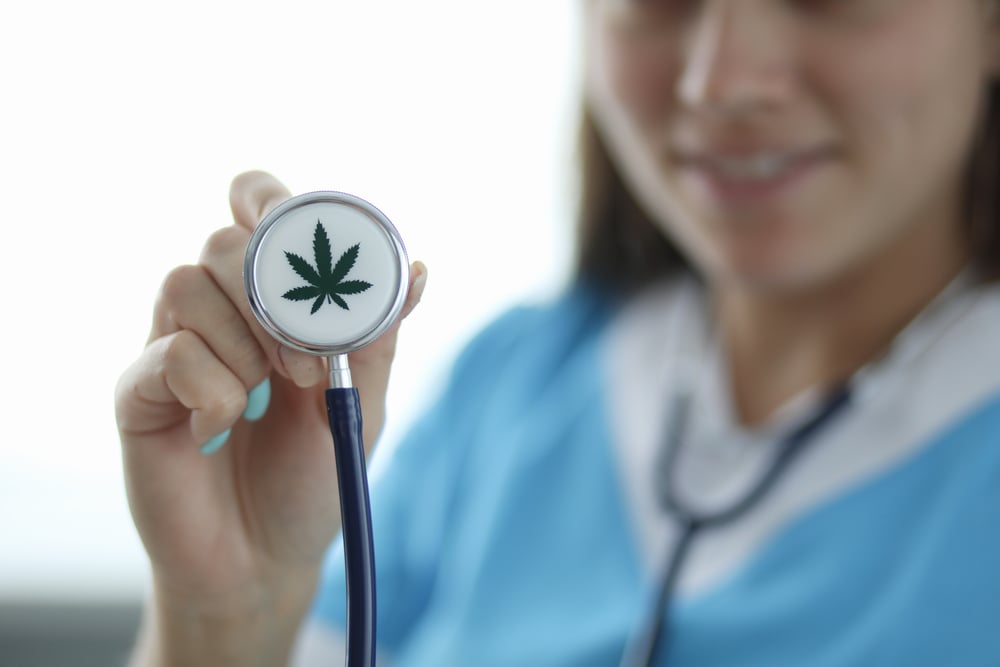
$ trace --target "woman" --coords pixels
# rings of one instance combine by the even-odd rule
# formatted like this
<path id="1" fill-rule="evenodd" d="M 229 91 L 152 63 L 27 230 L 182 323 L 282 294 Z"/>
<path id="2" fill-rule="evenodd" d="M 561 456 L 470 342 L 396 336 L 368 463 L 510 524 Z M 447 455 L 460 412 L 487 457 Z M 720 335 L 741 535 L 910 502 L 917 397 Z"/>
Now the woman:
<path id="1" fill-rule="evenodd" d="M 477 338 L 457 363 L 450 387 L 398 451 L 373 493 L 379 571 L 379 655 L 398 665 L 607 665 L 622 664 L 747 665 L 990 664 L 1000 652 L 994 621 L 1000 614 L 1000 353 L 1000 208 L 997 204 L 1000 47 L 998 2 L 981 0 L 591 0 L 586 3 L 586 117 L 581 245 L 575 287 L 549 306 L 511 311 Z M 242 294 L 240 263 L 250 228 L 288 192 L 266 174 L 248 174 L 233 181 L 234 225 L 211 237 L 198 266 L 178 269 L 165 281 L 148 349 L 122 377 L 117 402 L 130 503 L 153 566 L 154 588 L 134 664 L 283 664 L 312 605 L 298 656 L 304 664 L 332 664 L 343 613 L 343 573 L 338 549 L 320 566 L 336 529 L 335 478 L 317 386 L 325 376 L 318 361 L 277 346 L 253 322 Z M 376 440 L 396 330 L 351 359 L 366 413 L 366 443 Z M 413 266 L 408 311 L 419 300 L 426 271 Z M 777 465 L 780 473 L 757 495 L 752 489 Z M 665 601 L 649 606 L 664 578 L 670 580 Z"/>

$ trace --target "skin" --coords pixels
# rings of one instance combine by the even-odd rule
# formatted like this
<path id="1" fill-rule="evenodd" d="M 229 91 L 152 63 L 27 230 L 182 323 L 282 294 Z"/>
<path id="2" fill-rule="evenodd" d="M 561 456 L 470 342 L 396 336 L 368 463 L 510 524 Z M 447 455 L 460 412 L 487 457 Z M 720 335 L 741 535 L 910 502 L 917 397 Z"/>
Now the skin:
<path id="1" fill-rule="evenodd" d="M 973 0 L 592 0 L 587 16 L 587 96 L 616 165 L 643 206 L 700 270 L 710 287 L 717 323 L 730 363 L 734 402 L 744 423 L 760 423 L 797 392 L 845 378 L 885 349 L 894 337 L 969 261 L 962 210 L 963 172 L 980 118 L 985 84 L 998 73 L 996 2 Z M 753 182 L 724 173 L 717 164 L 768 153 L 793 156 L 792 166 L 773 179 Z"/>
<path id="2" fill-rule="evenodd" d="M 266 212 L 291 195 L 278 181 L 265 173 L 253 172 L 236 177 L 229 193 L 235 223 L 210 236 L 197 265 L 178 267 L 165 280 L 156 304 L 148 346 L 120 378 L 115 395 L 129 505 L 152 565 L 153 589 L 132 665 L 283 665 L 314 593 L 324 553 L 340 527 L 335 465 L 321 387 L 327 379 L 322 360 L 281 346 L 257 325 L 242 287 L 242 260 L 251 231 Z M 374 443 L 383 425 L 385 394 L 399 326 L 398 322 L 382 338 L 350 356 L 352 375 L 361 395 L 366 444 Z M 255 423 L 241 419 L 249 390 L 269 376 L 273 392 L 267 413 Z M 404 318 L 419 301 L 427 274 L 424 265 L 413 264 Z M 230 427 L 233 432 L 223 448 L 211 456 L 201 455 L 199 446 Z"/>

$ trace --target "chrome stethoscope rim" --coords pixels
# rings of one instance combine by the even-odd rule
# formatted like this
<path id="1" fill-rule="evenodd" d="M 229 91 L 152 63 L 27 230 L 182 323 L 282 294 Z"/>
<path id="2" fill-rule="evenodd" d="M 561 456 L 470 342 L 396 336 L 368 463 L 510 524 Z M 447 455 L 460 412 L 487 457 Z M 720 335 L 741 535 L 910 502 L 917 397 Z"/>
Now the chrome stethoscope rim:
<path id="1" fill-rule="evenodd" d="M 279 204 L 264 217 L 251 234 L 246 251 L 243 268 L 243 279 L 251 310 L 257 320 L 268 333 L 288 347 L 318 356 L 332 356 L 350 353 L 364 347 L 375 340 L 389 329 L 402 311 L 408 290 L 408 273 L 409 265 L 406 250 L 398 231 L 385 214 L 369 202 L 357 196 L 337 191 L 316 191 L 295 196 Z M 309 341 L 292 334 L 279 325 L 260 297 L 257 267 L 260 247 L 277 222 L 293 210 L 316 203 L 330 203 L 349 207 L 358 211 L 372 221 L 385 237 L 393 251 L 398 278 L 397 286 L 392 302 L 375 324 L 361 335 L 348 341 L 332 344 L 322 344 Z"/>

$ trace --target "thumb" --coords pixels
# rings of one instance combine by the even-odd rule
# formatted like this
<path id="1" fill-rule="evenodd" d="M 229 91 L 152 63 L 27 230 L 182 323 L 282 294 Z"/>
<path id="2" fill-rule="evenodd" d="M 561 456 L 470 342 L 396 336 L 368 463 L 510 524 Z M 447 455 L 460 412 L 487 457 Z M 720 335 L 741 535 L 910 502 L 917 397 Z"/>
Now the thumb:
<path id="1" fill-rule="evenodd" d="M 249 171 L 238 175 L 233 180 L 230 187 L 229 196 L 230 205 L 234 219 L 238 225 L 252 231 L 266 214 L 280 203 L 291 197 L 290 191 L 279 181 L 269 173 L 261 171 Z"/>

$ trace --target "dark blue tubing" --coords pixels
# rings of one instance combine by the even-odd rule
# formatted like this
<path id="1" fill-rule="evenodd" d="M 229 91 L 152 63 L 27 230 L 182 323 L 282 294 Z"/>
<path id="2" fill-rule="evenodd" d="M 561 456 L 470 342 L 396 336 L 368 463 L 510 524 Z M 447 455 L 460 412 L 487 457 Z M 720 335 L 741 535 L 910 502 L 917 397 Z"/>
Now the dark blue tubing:
<path id="1" fill-rule="evenodd" d="M 375 667 L 376 611 L 375 567 L 370 505 L 362 435 L 362 421 L 359 397 L 356 387 L 326 389 L 326 402 L 330 426 L 333 437 L 339 486 L 346 570 L 347 613 L 347 667 Z"/>

